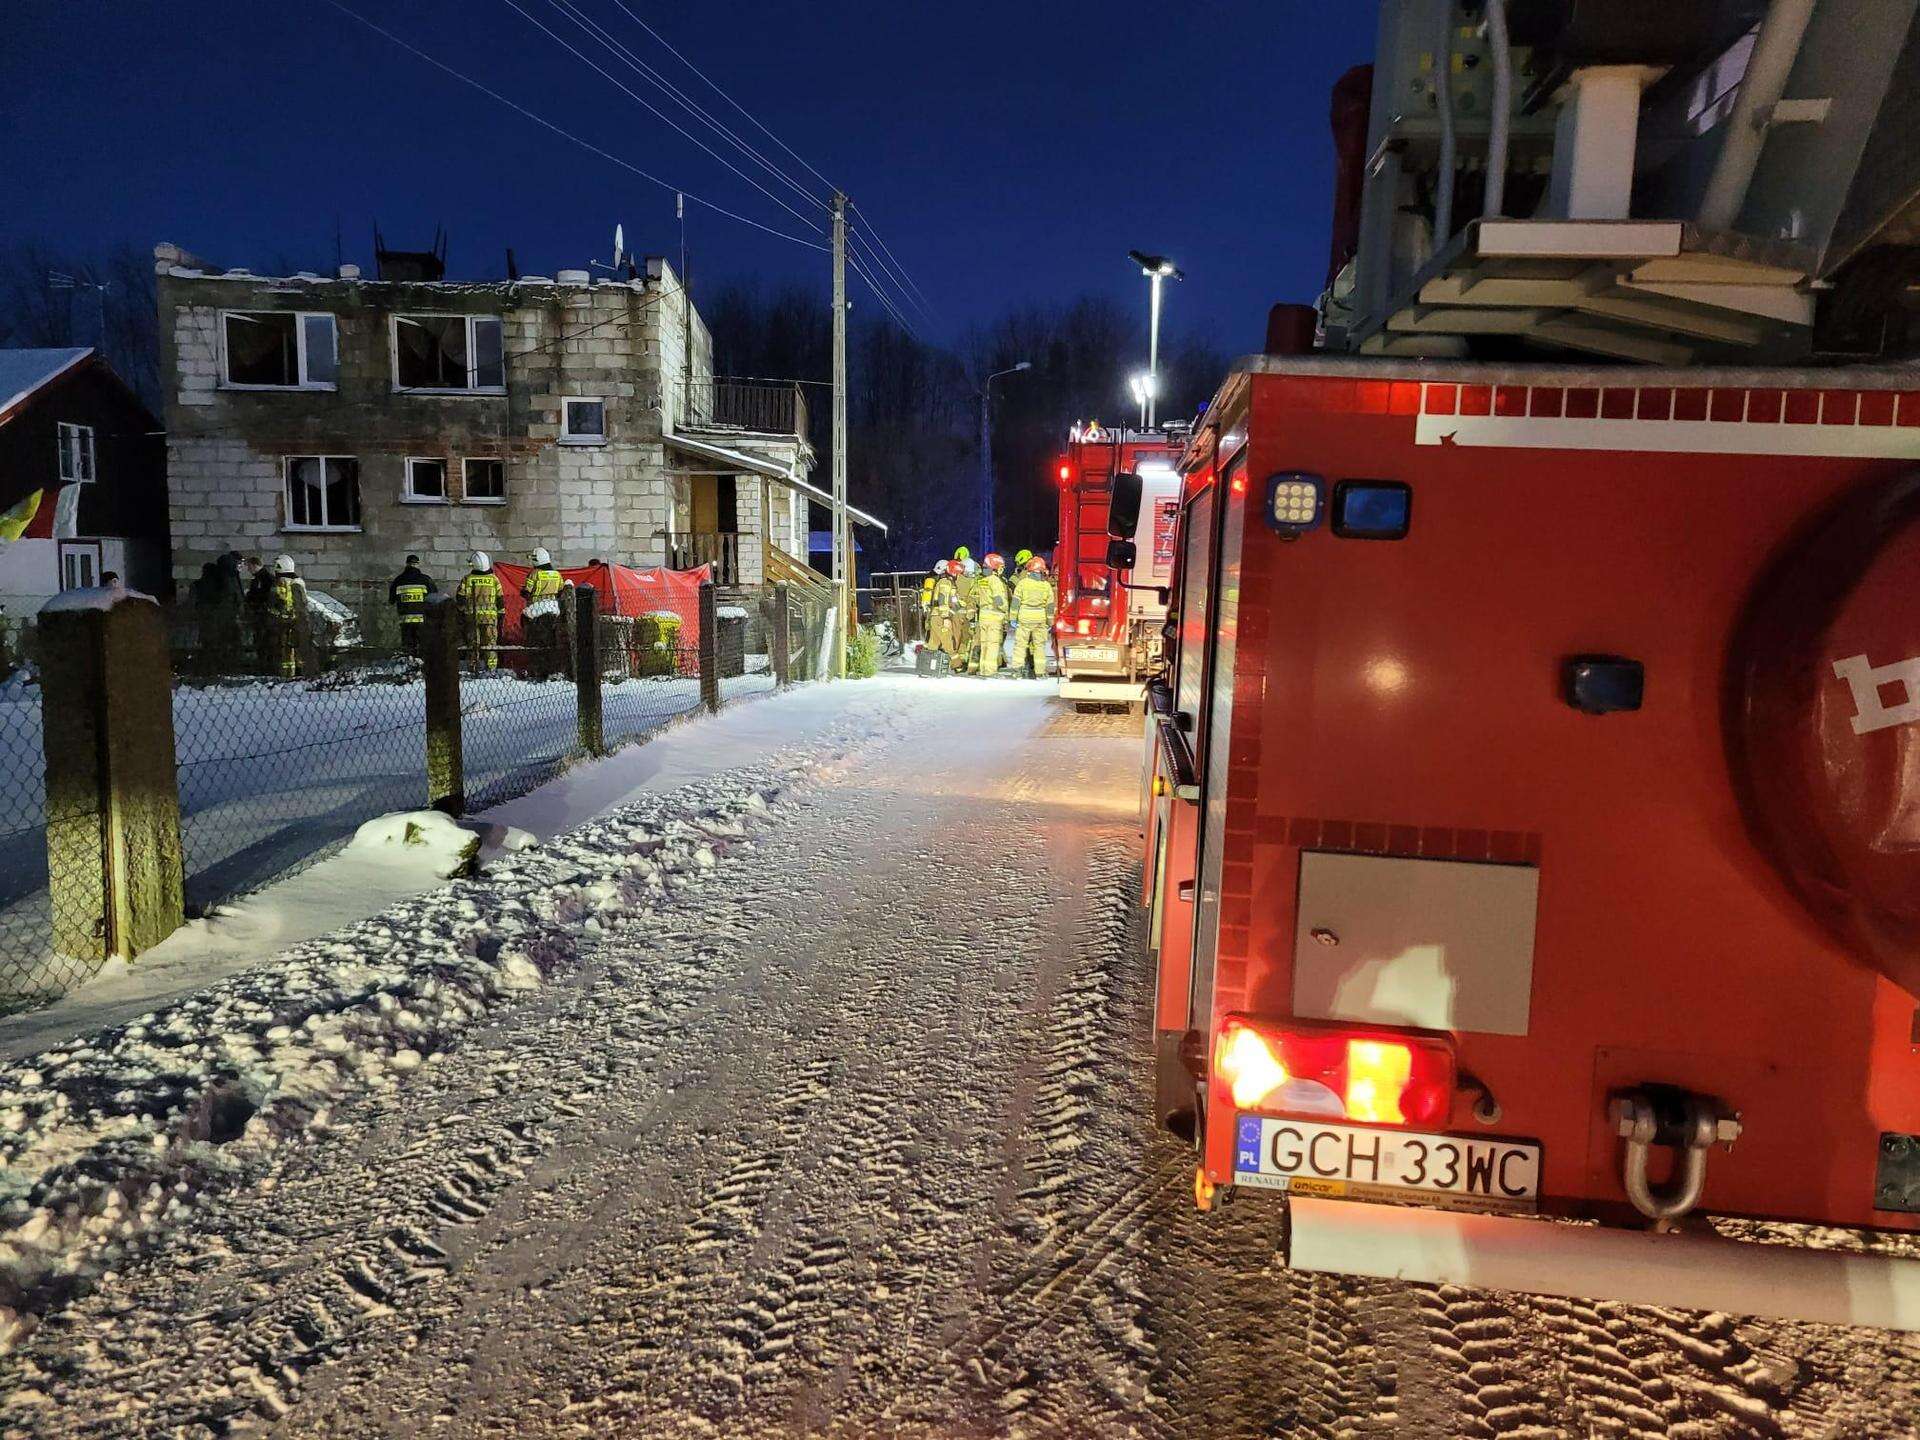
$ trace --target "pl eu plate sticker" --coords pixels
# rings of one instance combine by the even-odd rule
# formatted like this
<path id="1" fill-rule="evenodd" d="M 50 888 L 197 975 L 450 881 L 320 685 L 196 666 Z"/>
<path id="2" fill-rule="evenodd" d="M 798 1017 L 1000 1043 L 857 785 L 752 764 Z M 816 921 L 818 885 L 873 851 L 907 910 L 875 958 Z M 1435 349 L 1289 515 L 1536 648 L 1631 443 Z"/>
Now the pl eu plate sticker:
<path id="1" fill-rule="evenodd" d="M 1260 1168 L 1260 1150 L 1263 1136 L 1261 1120 L 1255 1116 L 1241 1115 L 1238 1120 L 1238 1131 L 1235 1166 L 1237 1172 L 1258 1172 Z"/>

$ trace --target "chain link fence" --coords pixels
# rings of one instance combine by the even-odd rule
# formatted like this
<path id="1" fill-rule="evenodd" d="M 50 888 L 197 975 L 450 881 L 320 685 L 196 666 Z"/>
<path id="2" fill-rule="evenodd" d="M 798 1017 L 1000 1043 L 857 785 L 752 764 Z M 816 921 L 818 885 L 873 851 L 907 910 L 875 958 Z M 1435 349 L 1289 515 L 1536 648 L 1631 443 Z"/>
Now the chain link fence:
<path id="1" fill-rule="evenodd" d="M 187 913 L 196 915 L 306 868 L 340 849 L 368 819 L 428 804 L 426 672 L 382 587 L 336 587 L 316 600 L 291 639 L 245 608 L 179 604 L 164 611 Z M 64 959 L 53 952 L 56 904 L 74 888 L 49 882 L 42 700 L 30 626 L 0 642 L 0 924 L 0 1014 L 47 1002 L 88 977 L 98 960 Z M 466 804 L 474 812 L 528 792 L 586 754 L 570 636 L 564 625 L 463 654 L 459 690 Z M 595 630 L 604 751 L 634 742 L 703 704 L 700 646 L 682 642 L 680 617 L 598 615 Z M 761 605 L 716 608 L 711 647 L 719 701 L 729 702 L 774 689 L 776 614 L 770 592 Z M 789 680 L 824 678 L 829 606 L 818 597 L 796 591 L 788 611 Z"/>

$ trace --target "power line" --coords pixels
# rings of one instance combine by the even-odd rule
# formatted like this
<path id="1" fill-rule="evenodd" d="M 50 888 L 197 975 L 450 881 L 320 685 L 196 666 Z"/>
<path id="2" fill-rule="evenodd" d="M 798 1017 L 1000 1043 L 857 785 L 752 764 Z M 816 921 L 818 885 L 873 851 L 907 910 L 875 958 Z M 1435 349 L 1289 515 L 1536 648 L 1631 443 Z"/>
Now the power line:
<path id="1" fill-rule="evenodd" d="M 916 342 L 920 342 L 920 337 L 911 323 L 905 318 L 870 272 L 861 262 L 857 254 L 849 249 L 847 257 L 849 265 L 865 280 L 869 288 L 898 326 Z"/>
<path id="2" fill-rule="evenodd" d="M 919 310 L 925 319 L 932 323 L 935 317 L 912 300 L 908 292 L 902 287 L 871 246 L 857 240 L 850 231 L 850 240 L 855 242 L 861 256 L 870 267 L 888 280 L 895 292 L 895 297 L 904 311 L 910 306 Z"/>
<path id="3" fill-rule="evenodd" d="M 825 202 L 768 159 L 732 129 L 715 118 L 656 69 L 641 58 L 572 0 L 548 0 L 577 24 L 586 29 L 623 60 L 625 64 L 705 125 L 806 201 L 824 207 Z"/>
<path id="4" fill-rule="evenodd" d="M 515 0 L 502 0 L 505 4 L 591 69 L 751 186 L 804 224 L 813 225 L 814 219 L 795 208 L 726 158 L 639 94 L 525 9 Z"/>
<path id="5" fill-rule="evenodd" d="M 659 44 L 703 81 L 710 88 L 817 179 L 837 194 L 841 188 L 830 181 L 789 146 L 776 134 L 735 100 L 695 64 L 684 56 L 622 0 L 614 0 L 615 5 Z"/>
<path id="6" fill-rule="evenodd" d="M 886 254 L 891 259 L 895 258 L 890 248 L 874 227 L 869 215 L 856 204 L 853 208 L 860 214 L 865 226 L 865 230 Z M 926 302 L 926 297 L 900 263 L 895 259 L 895 263 L 907 285 L 920 300 Z"/>
<path id="7" fill-rule="evenodd" d="M 814 250 L 828 251 L 829 245 L 795 235 L 746 216 L 662 179 L 578 136 L 463 73 L 386 29 L 337 0 L 325 0 L 334 8 L 413 55 L 557 135 L 661 188 L 684 195 L 686 199 L 716 213 L 771 235 Z"/>

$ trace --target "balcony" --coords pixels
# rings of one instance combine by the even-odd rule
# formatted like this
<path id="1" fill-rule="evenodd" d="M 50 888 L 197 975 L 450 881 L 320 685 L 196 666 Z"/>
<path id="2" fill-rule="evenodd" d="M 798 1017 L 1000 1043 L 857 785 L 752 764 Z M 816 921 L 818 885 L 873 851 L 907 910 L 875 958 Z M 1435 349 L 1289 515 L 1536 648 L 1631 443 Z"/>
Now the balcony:
<path id="1" fill-rule="evenodd" d="M 790 436 L 806 442 L 809 418 L 802 387 L 796 383 L 715 379 L 689 382 L 683 390 L 678 424 L 684 429 L 709 432 L 723 431 L 749 435 Z"/>
<path id="2" fill-rule="evenodd" d="M 711 565 L 713 582 L 717 587 L 730 588 L 740 585 L 739 535 L 731 532 L 694 532 L 670 537 L 668 541 L 668 568 L 675 570 L 691 570 L 703 565 Z"/>

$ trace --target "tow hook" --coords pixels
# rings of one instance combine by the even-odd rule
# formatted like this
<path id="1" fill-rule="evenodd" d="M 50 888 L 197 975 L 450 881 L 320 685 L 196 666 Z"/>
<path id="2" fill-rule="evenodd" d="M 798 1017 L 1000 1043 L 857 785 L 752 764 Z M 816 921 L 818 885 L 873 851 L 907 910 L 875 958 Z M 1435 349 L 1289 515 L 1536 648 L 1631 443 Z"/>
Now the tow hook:
<path id="1" fill-rule="evenodd" d="M 1698 1206 L 1704 1186 L 1709 1147 L 1718 1142 L 1730 1148 L 1743 1130 L 1738 1113 L 1729 1113 L 1718 1100 L 1673 1087 L 1650 1085 L 1613 1095 L 1608 1112 L 1618 1135 L 1625 1141 L 1622 1184 L 1635 1207 L 1663 1230 Z M 1656 1191 L 1648 1179 L 1648 1156 L 1655 1145 L 1677 1150 L 1672 1178 Z"/>

